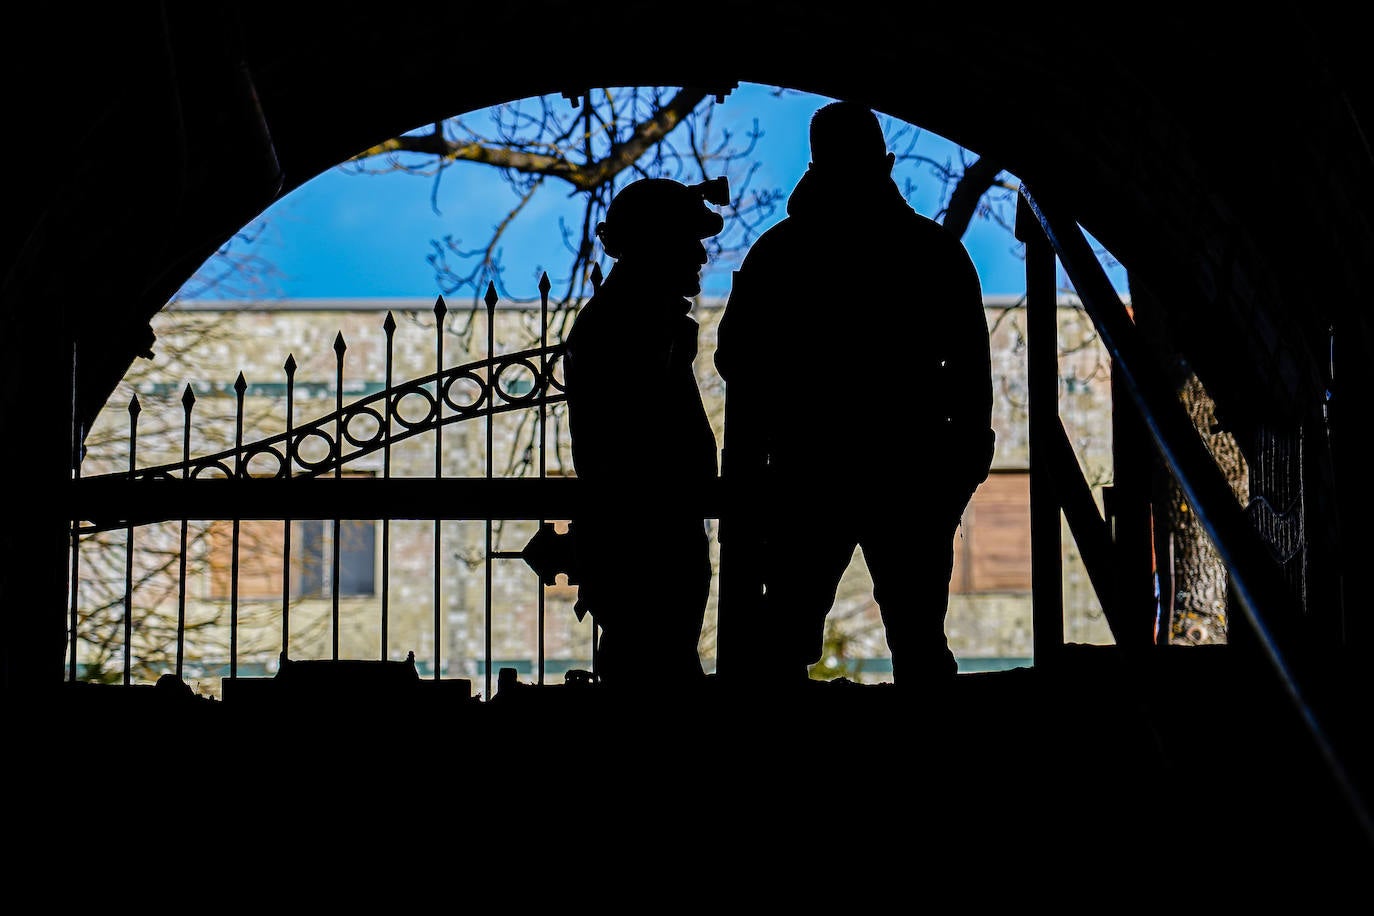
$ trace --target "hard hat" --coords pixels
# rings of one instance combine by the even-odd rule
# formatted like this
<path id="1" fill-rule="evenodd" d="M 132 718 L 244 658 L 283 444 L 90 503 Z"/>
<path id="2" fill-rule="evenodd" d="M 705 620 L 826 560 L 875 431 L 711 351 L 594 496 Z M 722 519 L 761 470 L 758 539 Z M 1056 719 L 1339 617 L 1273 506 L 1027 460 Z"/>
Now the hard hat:
<path id="1" fill-rule="evenodd" d="M 718 204 L 728 203 L 728 183 L 724 176 L 690 186 L 671 179 L 657 178 L 642 179 L 625 186 L 611 201 L 604 221 L 598 224 L 596 232 L 607 255 L 616 259 L 644 243 L 654 244 L 666 239 L 704 239 L 718 234 L 723 228 L 723 217 L 706 206 L 707 201 Z"/>

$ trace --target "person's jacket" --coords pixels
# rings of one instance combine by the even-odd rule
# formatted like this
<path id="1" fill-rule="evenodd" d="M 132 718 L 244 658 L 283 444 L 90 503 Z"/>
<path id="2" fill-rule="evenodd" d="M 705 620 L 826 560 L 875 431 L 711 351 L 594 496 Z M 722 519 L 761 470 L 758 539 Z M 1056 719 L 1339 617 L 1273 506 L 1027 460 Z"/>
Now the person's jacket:
<path id="1" fill-rule="evenodd" d="M 889 176 L 861 183 L 811 167 L 788 199 L 788 215 L 755 242 L 737 272 L 719 329 L 715 363 L 726 384 L 725 462 L 744 466 L 766 461 L 775 473 L 800 476 L 837 475 L 857 483 L 932 473 L 953 477 L 970 492 L 987 474 L 992 455 L 992 388 L 989 337 L 979 280 L 971 258 L 957 237 L 911 208 Z"/>
<path id="2" fill-rule="evenodd" d="M 574 467 L 578 477 L 597 482 L 630 485 L 631 480 L 666 490 L 717 476 L 717 444 L 698 389 L 694 363 L 698 350 L 698 323 L 687 314 L 690 303 L 678 296 L 667 295 L 626 280 L 613 268 L 597 293 L 580 311 L 564 347 L 563 366 Z"/>

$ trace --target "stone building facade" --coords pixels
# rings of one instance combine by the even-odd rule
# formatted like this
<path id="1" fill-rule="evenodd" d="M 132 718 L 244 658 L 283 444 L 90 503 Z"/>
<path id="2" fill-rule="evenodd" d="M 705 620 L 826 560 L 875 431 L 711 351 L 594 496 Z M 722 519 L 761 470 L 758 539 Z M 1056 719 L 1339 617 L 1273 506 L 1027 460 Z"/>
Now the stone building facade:
<path id="1" fill-rule="evenodd" d="M 575 586 L 544 587 L 518 554 L 537 529 L 537 522 L 501 520 L 483 521 L 349 520 L 342 505 L 339 521 L 292 522 L 290 571 L 283 577 L 285 522 L 191 520 L 184 587 L 177 571 L 177 523 L 139 527 L 134 551 L 121 531 L 82 537 L 77 594 L 80 676 L 105 679 L 125 650 L 139 658 L 137 681 L 171 669 L 176 614 L 183 614 L 185 676 L 200 693 L 216 694 L 233 645 L 238 675 L 273 673 L 285 644 L 289 658 L 404 658 L 412 651 L 422 675 L 470 679 L 481 693 L 495 669 L 513 667 L 523 680 L 558 683 L 569 670 L 592 667 L 591 621 L 575 618 Z M 137 466 L 176 462 L 187 446 L 197 455 L 282 432 L 286 423 L 287 358 L 296 364 L 290 380 L 293 424 L 329 414 L 336 405 L 383 389 L 388 378 L 387 315 L 393 316 L 390 379 L 397 383 L 486 357 L 489 333 L 498 354 L 559 340 L 572 315 L 554 312 L 543 329 L 538 304 L 498 302 L 495 308 L 444 306 L 442 334 L 434 301 L 422 300 L 299 300 L 272 304 L 181 302 L 157 316 L 155 355 L 135 365 L 88 435 L 83 475 L 127 470 L 131 425 L 137 423 Z M 976 494 L 960 533 L 947 630 L 962 671 L 1025 665 L 1032 659 L 1024 306 L 1017 298 L 988 297 L 985 308 L 992 337 L 997 445 L 992 476 Z M 542 424 L 536 408 L 493 417 L 490 437 L 483 419 L 466 420 L 398 444 L 385 466 L 380 452 L 351 463 L 344 473 L 412 477 L 539 476 L 573 474 L 562 406 L 554 404 Z M 1111 399 L 1108 361 L 1083 310 L 1067 299 L 1060 306 L 1060 414 L 1098 499 L 1111 478 Z M 890 676 L 882 627 L 860 550 L 842 584 L 831 617 L 827 656 L 812 675 L 878 682 Z M 1111 637 L 1066 528 L 1064 538 L 1065 641 L 1108 643 Z M 724 302 L 702 299 L 694 308 L 700 327 L 699 384 L 720 442 L 725 391 L 712 362 L 716 327 Z M 126 556 L 133 559 L 133 647 L 120 646 Z M 714 664 L 715 590 L 700 648 L 709 671 Z M 519 388 L 518 371 L 502 383 Z"/>

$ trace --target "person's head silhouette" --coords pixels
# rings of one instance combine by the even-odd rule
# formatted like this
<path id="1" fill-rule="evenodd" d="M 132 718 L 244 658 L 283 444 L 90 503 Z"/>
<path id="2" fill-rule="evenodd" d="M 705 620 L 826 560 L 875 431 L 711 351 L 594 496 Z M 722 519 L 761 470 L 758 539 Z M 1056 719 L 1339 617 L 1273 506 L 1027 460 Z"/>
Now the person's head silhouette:
<path id="1" fill-rule="evenodd" d="M 611 201 L 604 221 L 598 224 L 596 234 L 608 256 L 635 270 L 653 275 L 665 290 L 684 297 L 693 296 L 700 292 L 700 268 L 708 261 L 703 240 L 719 233 L 723 227 L 723 218 L 705 205 L 707 201 L 723 205 L 728 197 L 728 189 L 723 178 L 691 186 L 669 179 L 649 178 L 626 185 Z"/>
<path id="2" fill-rule="evenodd" d="M 848 101 L 838 101 L 823 106 L 813 115 L 810 125 L 811 168 L 819 170 L 846 174 L 856 178 L 889 175 L 896 155 L 888 151 L 880 122 L 872 110 L 861 104 Z"/>

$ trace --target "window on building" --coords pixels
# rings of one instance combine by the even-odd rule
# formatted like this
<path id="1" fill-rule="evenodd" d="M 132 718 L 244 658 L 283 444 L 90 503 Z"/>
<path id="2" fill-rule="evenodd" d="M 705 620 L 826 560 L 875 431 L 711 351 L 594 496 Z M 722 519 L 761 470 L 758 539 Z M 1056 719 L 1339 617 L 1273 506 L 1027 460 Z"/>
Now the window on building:
<path id="1" fill-rule="evenodd" d="M 313 520 L 293 523 L 293 594 L 302 597 L 330 597 L 333 589 L 332 565 L 335 530 L 334 521 Z M 341 520 L 338 524 L 338 594 L 343 597 L 368 596 L 375 594 L 375 577 L 376 523 L 371 520 Z M 298 549 L 300 553 L 299 563 L 295 555 Z"/>
<path id="2" fill-rule="evenodd" d="M 281 599 L 286 538 L 283 521 L 243 520 L 238 525 L 238 596 L 243 599 Z M 333 520 L 309 519 L 291 521 L 290 581 L 292 598 L 331 598 L 334 584 L 333 567 L 336 524 Z M 372 596 L 376 593 L 377 521 L 346 519 L 337 522 L 338 564 L 338 594 L 342 597 Z M 207 534 L 210 598 L 230 599 L 233 587 L 234 523 L 229 520 L 212 521 Z"/>
<path id="3" fill-rule="evenodd" d="M 284 526 L 280 521 L 245 520 L 239 524 L 238 596 L 244 599 L 280 598 L 282 594 L 282 574 L 285 549 Z M 302 598 L 326 598 L 332 595 L 335 524 L 332 520 L 303 520 L 291 522 L 291 596 Z M 338 592 L 341 597 L 371 596 L 376 593 L 376 522 L 372 520 L 341 520 L 338 525 Z M 212 523 L 208 532 L 210 585 L 210 597 L 227 599 L 232 595 L 233 549 L 233 521 L 221 520 Z"/>

